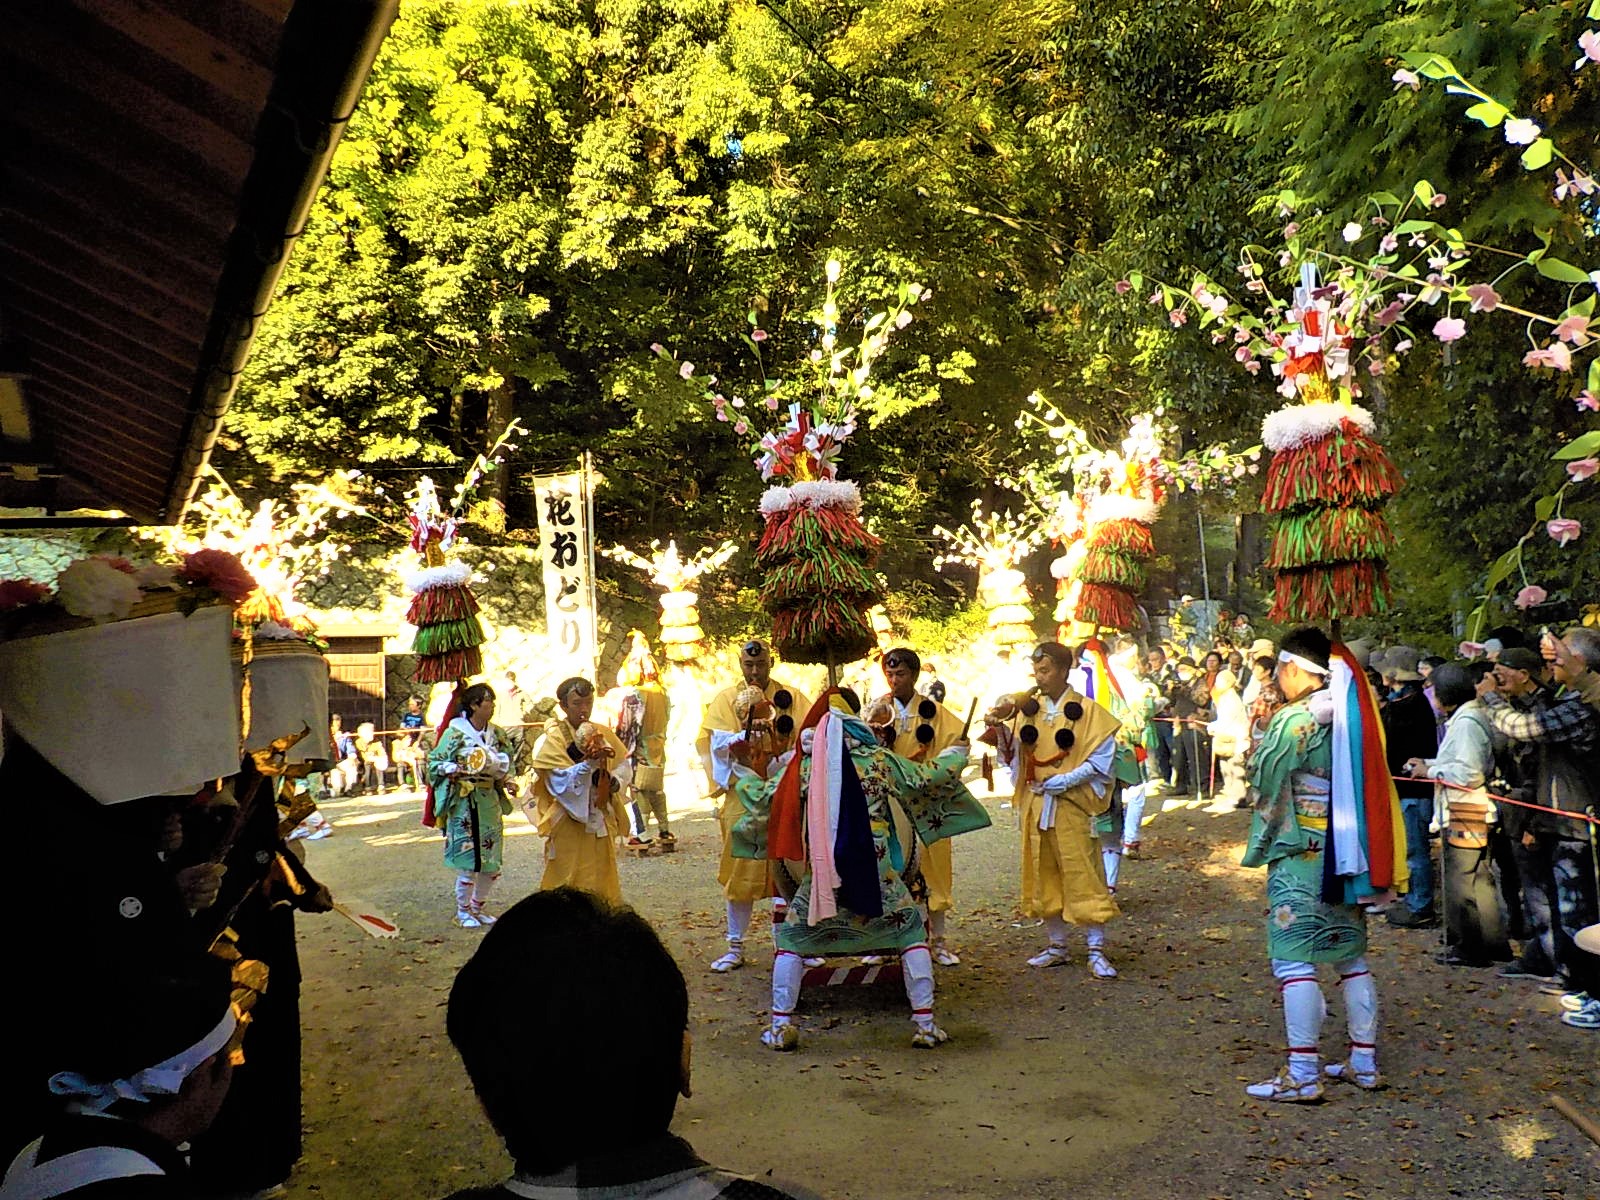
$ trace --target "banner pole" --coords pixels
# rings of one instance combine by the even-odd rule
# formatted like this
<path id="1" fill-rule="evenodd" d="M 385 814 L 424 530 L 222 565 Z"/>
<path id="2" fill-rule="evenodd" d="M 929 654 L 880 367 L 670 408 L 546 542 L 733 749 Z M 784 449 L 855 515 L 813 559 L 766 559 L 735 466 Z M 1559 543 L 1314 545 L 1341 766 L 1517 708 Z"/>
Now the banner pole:
<path id="1" fill-rule="evenodd" d="M 585 552 L 587 561 L 588 601 L 591 630 L 591 645 L 593 656 L 591 670 L 596 689 L 600 689 L 599 674 L 602 648 L 598 637 L 598 615 L 596 570 L 592 452 L 586 449 L 583 453 L 581 477 L 586 516 L 586 539 Z"/>

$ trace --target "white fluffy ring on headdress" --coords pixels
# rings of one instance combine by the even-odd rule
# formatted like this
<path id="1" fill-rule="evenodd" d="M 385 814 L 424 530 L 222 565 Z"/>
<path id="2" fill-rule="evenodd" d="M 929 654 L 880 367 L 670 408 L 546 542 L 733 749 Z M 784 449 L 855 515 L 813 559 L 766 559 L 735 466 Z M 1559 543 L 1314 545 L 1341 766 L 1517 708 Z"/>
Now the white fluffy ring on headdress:
<path id="1" fill-rule="evenodd" d="M 1318 404 L 1288 406 L 1269 415 L 1263 423 L 1262 440 L 1265 447 L 1274 453 L 1298 448 L 1315 442 L 1335 432 L 1344 421 L 1350 421 L 1364 434 L 1371 435 L 1376 427 L 1371 413 L 1360 406 L 1331 402 Z"/>

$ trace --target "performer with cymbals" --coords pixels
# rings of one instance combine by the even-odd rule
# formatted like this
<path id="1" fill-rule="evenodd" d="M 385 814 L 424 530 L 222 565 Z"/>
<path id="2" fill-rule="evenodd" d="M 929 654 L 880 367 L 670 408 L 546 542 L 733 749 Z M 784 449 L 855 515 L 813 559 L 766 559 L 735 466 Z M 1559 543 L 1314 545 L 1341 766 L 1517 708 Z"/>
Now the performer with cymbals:
<path id="1" fill-rule="evenodd" d="M 959 718 L 940 703 L 916 691 L 922 668 L 920 657 L 912 648 L 891 648 L 882 659 L 882 672 L 891 690 L 876 703 L 886 705 L 892 717 L 891 736 L 885 742 L 893 752 L 916 763 L 930 764 L 952 745 L 966 742 L 965 729 Z M 925 893 L 932 961 L 941 966 L 959 965 L 960 957 L 947 945 L 946 915 L 952 906 L 953 862 L 950 839 L 944 838 L 923 845 L 920 859 L 922 889 Z"/>
<path id="2" fill-rule="evenodd" d="M 1117 722 L 1108 710 L 1077 692 L 1067 681 L 1077 662 L 1073 651 L 1059 642 L 1040 643 L 1031 656 L 1036 685 L 1030 691 L 1003 698 L 984 718 L 1001 759 L 1009 765 L 1014 782 L 1013 803 L 1022 825 L 1021 903 L 1024 915 L 1044 918 L 1049 941 L 1045 949 L 1028 960 L 1029 965 L 1044 968 L 1065 965 L 1069 960 L 1067 937 L 1069 923 L 1086 927 L 1089 966 L 1094 979 L 1113 980 L 1117 975 L 1104 950 L 1104 924 L 1121 913 L 1108 887 L 1094 823 L 1111 808 Z"/>
<path id="3" fill-rule="evenodd" d="M 772 652 L 764 642 L 752 639 L 740 649 L 739 664 L 743 682 L 723 689 L 708 703 L 696 746 L 704 765 L 711 797 L 726 796 L 733 776 L 733 744 L 750 741 L 755 752 L 749 768 L 765 777 L 766 764 L 792 747 L 798 723 L 812 705 L 799 690 L 772 677 Z M 722 844 L 717 878 L 725 894 L 727 951 L 710 965 L 719 974 L 744 966 L 744 945 L 755 902 L 773 895 L 765 861 L 736 858 L 732 851 L 731 828 L 742 812 L 736 802 L 725 798 L 718 810 Z"/>

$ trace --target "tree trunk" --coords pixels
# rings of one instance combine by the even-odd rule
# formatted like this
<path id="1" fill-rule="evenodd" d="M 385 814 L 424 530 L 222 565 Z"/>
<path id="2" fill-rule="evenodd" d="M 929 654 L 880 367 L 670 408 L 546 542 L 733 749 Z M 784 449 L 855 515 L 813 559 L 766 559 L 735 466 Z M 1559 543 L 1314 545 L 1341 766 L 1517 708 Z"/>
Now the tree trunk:
<path id="1" fill-rule="evenodd" d="M 513 379 L 508 376 L 503 378 L 502 384 L 488 394 L 488 410 L 483 448 L 485 453 L 496 443 L 514 418 L 515 383 Z M 494 500 L 504 513 L 509 493 L 510 473 L 502 464 L 485 478 L 486 492 L 485 498 Z"/>

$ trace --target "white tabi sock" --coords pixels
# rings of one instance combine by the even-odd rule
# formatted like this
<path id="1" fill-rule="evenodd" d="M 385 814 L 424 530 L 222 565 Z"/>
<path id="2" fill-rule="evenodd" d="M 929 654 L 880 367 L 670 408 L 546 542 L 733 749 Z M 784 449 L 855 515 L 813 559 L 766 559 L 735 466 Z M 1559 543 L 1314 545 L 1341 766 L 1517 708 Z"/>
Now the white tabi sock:
<path id="1" fill-rule="evenodd" d="M 1290 1074 L 1296 1083 L 1307 1083 L 1319 1079 L 1321 1070 L 1318 1047 L 1321 1027 L 1326 1015 L 1326 1005 L 1313 964 L 1294 961 L 1272 959 L 1273 975 L 1279 980 L 1284 1009 Z"/>
<path id="2" fill-rule="evenodd" d="M 773 968 L 771 1019 L 774 1025 L 786 1024 L 791 1021 L 799 999 L 803 983 L 804 965 L 801 956 L 779 949 L 775 954 Z"/>
<path id="3" fill-rule="evenodd" d="M 474 872 L 460 872 L 455 882 L 455 895 L 457 910 L 463 912 L 470 910 L 473 887 Z"/>
<path id="4" fill-rule="evenodd" d="M 1140 839 L 1140 832 L 1145 805 L 1147 784 L 1141 783 L 1133 786 L 1125 786 L 1123 792 L 1124 816 L 1122 839 L 1125 843 L 1137 843 Z"/>
<path id="5" fill-rule="evenodd" d="M 1120 845 L 1114 848 L 1109 846 L 1102 846 L 1101 852 L 1108 890 L 1115 892 L 1123 857 Z"/>
<path id="6" fill-rule="evenodd" d="M 472 890 L 471 903 L 474 908 L 481 908 L 486 902 L 500 878 L 500 873 L 474 873 L 472 877 Z"/>
<path id="7" fill-rule="evenodd" d="M 921 1029 L 934 1027 L 933 1007 L 934 993 L 933 965 L 929 947 L 924 944 L 919 944 L 901 952 L 901 963 L 904 986 L 911 1007 L 913 1019 Z"/>
<path id="8" fill-rule="evenodd" d="M 1067 941 L 1068 933 L 1068 926 L 1063 916 L 1058 914 L 1045 917 L 1044 924 L 1051 945 L 1064 947 Z"/>
<path id="9" fill-rule="evenodd" d="M 937 942 L 945 938 L 946 913 L 942 911 L 928 913 L 928 928 L 931 939 Z"/>
<path id="10" fill-rule="evenodd" d="M 727 939 L 731 947 L 742 946 L 752 918 L 753 902 L 728 900 L 726 905 Z"/>
<path id="11" fill-rule="evenodd" d="M 1347 1017 L 1351 1067 L 1364 1075 L 1376 1071 L 1376 1035 L 1378 1016 L 1378 1000 L 1375 982 L 1367 962 L 1363 956 L 1338 965 Z"/>

